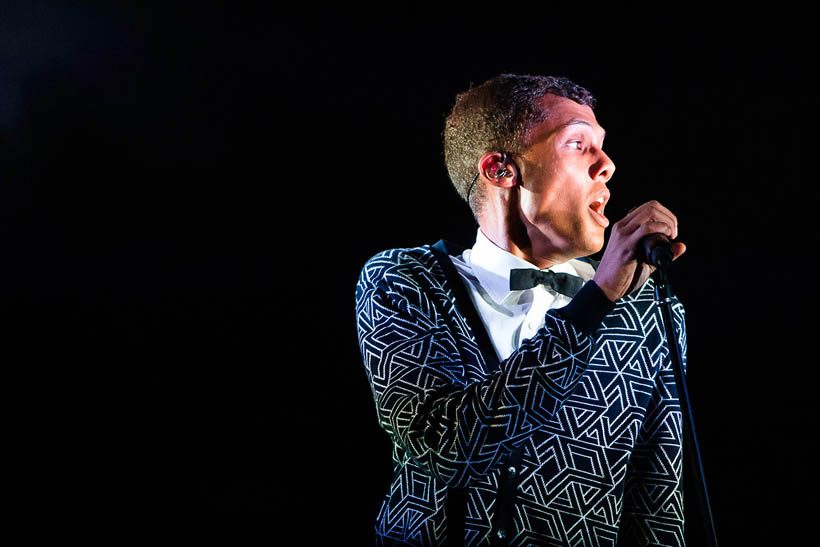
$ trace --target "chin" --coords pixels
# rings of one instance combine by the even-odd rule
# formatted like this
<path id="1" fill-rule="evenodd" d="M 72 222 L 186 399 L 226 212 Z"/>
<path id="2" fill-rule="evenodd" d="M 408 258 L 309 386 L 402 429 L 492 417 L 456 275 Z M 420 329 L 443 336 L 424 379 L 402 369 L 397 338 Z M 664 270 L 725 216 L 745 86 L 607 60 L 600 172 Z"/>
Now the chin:
<path id="1" fill-rule="evenodd" d="M 598 252 L 602 250 L 604 247 L 605 240 L 603 235 L 602 235 L 599 241 L 594 247 L 591 253 L 589 254 L 593 254 Z"/>
<path id="2" fill-rule="evenodd" d="M 583 255 L 580 256 L 588 256 L 596 253 L 602 250 L 604 246 L 605 240 L 604 234 L 602 233 L 599 235 L 597 234 L 593 236 L 586 238 L 584 246 Z"/>

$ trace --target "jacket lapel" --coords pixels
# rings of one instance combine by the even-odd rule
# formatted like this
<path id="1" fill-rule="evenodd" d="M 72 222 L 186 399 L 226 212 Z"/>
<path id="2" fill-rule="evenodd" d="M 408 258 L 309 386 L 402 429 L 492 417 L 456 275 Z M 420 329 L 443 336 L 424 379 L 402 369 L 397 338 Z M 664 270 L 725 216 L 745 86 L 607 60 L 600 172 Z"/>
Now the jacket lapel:
<path id="1" fill-rule="evenodd" d="M 440 241 L 431 246 L 431 250 L 444 273 L 449 287 L 453 294 L 456 308 L 461 314 L 472 332 L 486 365 L 487 369 L 492 372 L 498 369 L 499 365 L 497 354 L 485 327 L 469 295 L 462 279 L 449 256 L 461 254 L 464 249 L 444 240 Z"/>

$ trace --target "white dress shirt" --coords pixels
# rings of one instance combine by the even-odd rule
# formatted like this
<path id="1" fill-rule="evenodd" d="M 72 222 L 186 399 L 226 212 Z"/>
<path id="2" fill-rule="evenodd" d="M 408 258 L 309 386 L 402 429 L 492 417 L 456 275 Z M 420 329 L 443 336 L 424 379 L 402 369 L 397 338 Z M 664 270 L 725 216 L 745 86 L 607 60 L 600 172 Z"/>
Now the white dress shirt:
<path id="1" fill-rule="evenodd" d="M 539 269 L 534 265 L 512 254 L 492 243 L 479 228 L 474 246 L 464 251 L 462 255 L 451 257 L 486 328 L 500 360 L 504 360 L 525 340 L 532 337 L 544 326 L 546 313 L 549 309 L 562 307 L 570 302 L 571 298 L 540 285 L 532 289 L 511 291 L 509 287 L 510 270 L 520 268 Z M 574 259 L 546 269 L 557 273 L 562 272 L 578 276 L 588 282 L 594 275 L 594 268 L 587 262 Z"/>

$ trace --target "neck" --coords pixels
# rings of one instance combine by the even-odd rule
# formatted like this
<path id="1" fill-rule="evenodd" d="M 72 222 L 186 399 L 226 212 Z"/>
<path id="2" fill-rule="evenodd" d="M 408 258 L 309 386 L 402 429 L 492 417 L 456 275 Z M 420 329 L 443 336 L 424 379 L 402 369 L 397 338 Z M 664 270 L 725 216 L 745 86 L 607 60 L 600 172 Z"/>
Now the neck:
<path id="1" fill-rule="evenodd" d="M 568 254 L 566 250 L 555 245 L 554 241 L 561 241 L 558 237 L 550 237 L 549 233 L 529 222 L 519 210 L 519 193 L 508 189 L 488 188 L 488 195 L 479 211 L 477 218 L 482 233 L 497 246 L 543 270 L 577 257 Z"/>
<path id="2" fill-rule="evenodd" d="M 499 221 L 499 217 L 479 218 L 479 225 L 482 232 L 491 242 L 515 256 L 527 261 L 542 270 L 558 264 L 564 263 L 574 257 L 567 257 L 551 244 L 543 234 L 533 226 L 527 226 L 519 222 L 514 224 L 505 219 Z"/>

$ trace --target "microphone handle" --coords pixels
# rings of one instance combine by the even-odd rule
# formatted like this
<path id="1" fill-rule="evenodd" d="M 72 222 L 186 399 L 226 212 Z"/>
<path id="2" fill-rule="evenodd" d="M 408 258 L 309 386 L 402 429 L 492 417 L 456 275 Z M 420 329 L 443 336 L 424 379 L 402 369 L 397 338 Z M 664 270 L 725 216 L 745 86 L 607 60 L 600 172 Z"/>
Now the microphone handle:
<path id="1" fill-rule="evenodd" d="M 660 268 L 664 268 L 672 264 L 673 258 L 673 254 L 670 240 L 665 234 L 659 233 L 653 233 L 642 238 L 638 246 L 638 255 L 639 259 L 648 264 Z"/>

